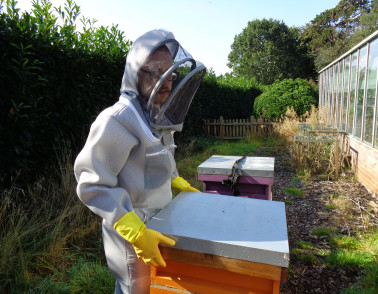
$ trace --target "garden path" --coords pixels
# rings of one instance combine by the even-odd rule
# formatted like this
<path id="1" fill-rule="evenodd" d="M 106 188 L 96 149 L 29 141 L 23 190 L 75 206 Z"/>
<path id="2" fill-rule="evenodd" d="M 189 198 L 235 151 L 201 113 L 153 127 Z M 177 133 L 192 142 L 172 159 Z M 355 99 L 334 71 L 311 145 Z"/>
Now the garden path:
<path id="1" fill-rule="evenodd" d="M 292 180 L 291 158 L 289 152 L 274 150 L 268 147 L 263 147 L 253 156 L 264 156 L 275 157 L 275 167 L 274 182 L 272 193 L 274 201 L 286 201 L 286 213 L 289 239 L 290 259 L 288 282 L 281 283 L 280 294 L 299 293 L 340 293 L 341 290 L 352 286 L 360 279 L 361 271 L 355 268 L 342 267 L 342 268 L 328 266 L 324 262 L 324 256 L 314 254 L 312 258 L 302 258 L 298 255 L 292 253 L 293 248 L 298 248 L 298 241 L 304 241 L 309 242 L 317 248 L 319 252 L 329 252 L 333 249 L 330 247 L 329 236 L 321 236 L 313 234 L 313 230 L 319 228 L 326 228 L 331 231 L 337 228 L 338 234 L 353 236 L 356 231 L 362 231 L 378 225 L 378 210 L 377 199 L 370 194 L 361 184 L 356 181 L 352 171 L 344 172 L 338 181 L 322 180 L 318 177 L 312 177 L 308 180 L 306 185 L 297 180 Z M 348 206 L 347 215 L 337 209 L 327 209 L 327 203 L 336 196 L 343 197 L 348 202 L 343 204 Z M 303 196 L 295 196 L 286 194 L 283 190 L 294 185 L 305 192 Z M 365 220 L 368 214 L 369 221 Z"/>

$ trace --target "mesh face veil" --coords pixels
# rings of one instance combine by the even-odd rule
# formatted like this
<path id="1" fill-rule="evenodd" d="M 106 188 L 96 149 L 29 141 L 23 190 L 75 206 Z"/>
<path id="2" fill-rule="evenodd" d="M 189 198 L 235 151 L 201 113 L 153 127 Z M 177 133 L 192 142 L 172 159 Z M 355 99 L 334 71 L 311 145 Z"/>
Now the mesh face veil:
<path id="1" fill-rule="evenodd" d="M 165 38 L 160 42 L 154 48 L 141 64 L 136 76 L 136 83 L 142 108 L 149 113 L 150 126 L 155 129 L 171 128 L 175 126 L 182 126 L 186 115 L 192 100 L 206 72 L 206 68 L 202 63 L 195 60 L 192 57 L 174 38 L 172 34 L 161 30 L 157 30 L 164 33 L 172 38 Z"/>
<path id="2" fill-rule="evenodd" d="M 180 46 L 174 60 L 169 60 L 168 50 L 163 46 L 158 49 L 152 56 L 152 60 L 155 55 L 164 55 L 164 51 L 168 57 L 166 61 L 161 61 L 157 63 L 152 62 L 152 69 L 148 70 L 150 76 L 148 77 L 151 82 L 155 82 L 152 89 L 147 93 L 151 93 L 149 97 L 145 97 L 148 101 L 146 107 L 150 114 L 150 121 L 157 126 L 179 125 L 183 123 L 193 98 L 206 72 L 205 66 L 194 59 Z"/>

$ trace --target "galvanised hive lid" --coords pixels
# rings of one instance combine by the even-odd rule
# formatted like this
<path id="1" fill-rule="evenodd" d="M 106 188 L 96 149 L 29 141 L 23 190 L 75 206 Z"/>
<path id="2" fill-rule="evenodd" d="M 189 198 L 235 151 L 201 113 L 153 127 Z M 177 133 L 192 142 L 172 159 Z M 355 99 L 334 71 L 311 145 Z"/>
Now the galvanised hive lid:
<path id="1" fill-rule="evenodd" d="M 273 178 L 274 174 L 274 167 L 275 157 L 253 157 L 249 156 L 240 161 L 238 164 L 242 171 L 242 176 L 261 177 L 269 177 Z M 198 166 L 198 174 L 219 175 L 230 175 L 232 170 L 233 165 L 235 161 L 242 158 L 242 156 L 231 156 L 213 155 L 208 159 L 204 162 Z"/>
<path id="2" fill-rule="evenodd" d="M 289 250 L 286 221 L 285 206 L 283 202 L 270 201 L 205 193 L 191 192 L 180 192 L 170 203 L 147 222 L 147 227 L 160 232 L 172 238 L 177 242 L 174 248 L 243 260 L 284 267 L 288 267 L 289 259 Z"/>

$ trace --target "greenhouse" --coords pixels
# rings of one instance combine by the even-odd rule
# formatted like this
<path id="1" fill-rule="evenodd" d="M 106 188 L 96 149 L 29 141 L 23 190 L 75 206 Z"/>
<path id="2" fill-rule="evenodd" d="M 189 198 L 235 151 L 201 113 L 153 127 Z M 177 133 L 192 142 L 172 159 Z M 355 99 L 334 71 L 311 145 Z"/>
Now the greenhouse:
<path id="1" fill-rule="evenodd" d="M 378 138 L 377 87 L 378 77 L 377 73 L 378 65 L 378 30 L 353 48 L 330 64 L 319 72 L 319 100 L 320 108 L 327 111 L 328 124 L 345 133 L 348 137 L 347 146 L 342 146 L 345 151 L 350 154 L 353 166 L 357 173 L 359 179 L 366 187 L 376 195 L 378 190 L 377 178 L 378 170 Z"/>

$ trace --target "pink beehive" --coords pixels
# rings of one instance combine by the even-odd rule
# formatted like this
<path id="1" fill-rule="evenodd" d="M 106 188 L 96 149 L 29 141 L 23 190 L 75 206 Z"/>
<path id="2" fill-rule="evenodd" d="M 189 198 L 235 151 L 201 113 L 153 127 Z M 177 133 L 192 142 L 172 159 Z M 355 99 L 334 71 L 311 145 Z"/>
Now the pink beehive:
<path id="1" fill-rule="evenodd" d="M 203 192 L 208 193 L 227 195 L 234 195 L 240 197 L 244 197 L 268 200 L 272 200 L 272 196 L 271 189 L 273 184 L 274 170 L 274 157 L 253 157 L 231 156 L 214 155 L 198 166 L 198 179 L 203 182 Z"/>

